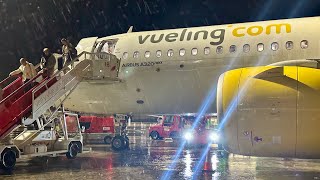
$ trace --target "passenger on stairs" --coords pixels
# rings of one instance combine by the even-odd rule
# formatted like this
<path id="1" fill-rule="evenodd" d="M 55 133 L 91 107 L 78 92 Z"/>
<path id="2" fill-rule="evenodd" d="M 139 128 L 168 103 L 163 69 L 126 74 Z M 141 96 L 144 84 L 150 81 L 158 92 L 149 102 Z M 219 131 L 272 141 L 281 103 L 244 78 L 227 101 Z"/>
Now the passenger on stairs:
<path id="1" fill-rule="evenodd" d="M 64 60 L 64 66 L 65 66 L 71 62 L 72 60 L 72 59 L 76 57 L 77 53 L 74 47 L 73 46 L 67 39 L 63 38 L 61 39 L 62 47 L 62 56 Z M 65 68 L 67 69 L 63 72 L 66 73 L 69 69 L 70 68 Z M 71 64 L 71 68 L 73 68 L 73 64 Z"/>
<path id="2" fill-rule="evenodd" d="M 71 62 L 73 56 L 72 54 L 73 48 L 74 50 L 73 46 L 67 39 L 63 38 L 61 40 L 62 46 L 63 44 L 62 49 L 62 54 L 66 64 Z"/>
<path id="3" fill-rule="evenodd" d="M 43 58 L 42 56 L 41 61 L 40 63 L 43 70 L 43 72 L 46 78 L 47 77 L 51 77 L 54 73 L 55 68 L 56 60 L 55 56 L 52 54 L 48 48 L 44 48 L 43 51 Z"/>
<path id="4" fill-rule="evenodd" d="M 9 76 L 13 76 L 19 74 L 23 73 L 22 74 L 22 78 L 25 83 L 29 81 L 31 79 L 37 75 L 37 73 L 33 64 L 29 62 L 28 62 L 26 58 L 21 58 L 20 60 L 20 64 L 21 64 L 19 68 L 13 71 L 9 74 Z"/>

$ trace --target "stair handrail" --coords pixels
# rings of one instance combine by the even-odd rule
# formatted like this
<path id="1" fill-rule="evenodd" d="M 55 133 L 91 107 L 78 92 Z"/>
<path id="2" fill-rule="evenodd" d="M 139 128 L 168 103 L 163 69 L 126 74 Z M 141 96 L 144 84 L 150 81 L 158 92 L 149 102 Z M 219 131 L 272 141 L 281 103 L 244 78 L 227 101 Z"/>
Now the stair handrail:
<path id="1" fill-rule="evenodd" d="M 33 89 L 32 94 L 33 94 L 43 87 L 49 82 L 62 72 L 65 70 L 69 69 L 69 67 L 68 66 L 73 63 L 77 61 L 82 55 L 85 55 L 89 52 L 84 51 L 79 54 L 79 55 L 72 59 L 73 60 L 69 62 L 65 65 L 64 66 L 63 68 L 55 73 L 49 78 L 44 82 L 40 84 L 42 85 L 37 86 L 37 88 Z"/>
<path id="2" fill-rule="evenodd" d="M 0 105 L 1 104 L 10 98 L 14 95 L 21 90 L 25 88 L 32 83 L 39 77 L 43 75 L 44 74 L 40 73 L 38 74 L 33 78 L 27 82 L 25 83 L 9 95 L 5 98 L 0 101 Z"/>
<path id="3" fill-rule="evenodd" d="M 33 89 L 32 93 L 34 94 L 36 92 L 41 88 L 43 87 L 49 82 L 62 72 L 65 70 L 71 69 L 68 66 L 72 64 L 77 61 L 78 61 L 79 58 L 84 55 L 84 59 L 87 60 L 87 55 L 90 55 L 92 58 L 92 55 L 98 55 L 96 56 L 105 55 L 110 55 L 109 53 L 103 52 L 95 53 L 84 51 L 83 51 L 69 62 L 66 64 L 64 66 L 61 70 L 58 71 L 44 82 L 42 83 L 34 89 Z"/>
<path id="4" fill-rule="evenodd" d="M 14 78 L 15 78 L 12 82 L 16 80 L 16 79 L 20 77 L 21 76 L 9 76 L 7 77 L 3 80 L 0 82 L 0 87 L 5 83 Z M 3 88 L 5 88 L 4 86 Z"/>
<path id="5" fill-rule="evenodd" d="M 8 76 L 0 82 L 0 88 L 1 86 L 4 90 L 5 87 L 2 87 L 4 83 L 5 83 L 12 79 L 14 80 L 12 80 L 12 82 L 8 84 L 10 84 L 16 80 L 20 77 L 21 79 L 21 73 L 18 75 Z M 33 67 L 35 67 L 35 69 L 38 69 L 40 67 L 40 63 L 39 63 Z M 13 79 L 13 78 L 14 78 L 16 79 Z"/>

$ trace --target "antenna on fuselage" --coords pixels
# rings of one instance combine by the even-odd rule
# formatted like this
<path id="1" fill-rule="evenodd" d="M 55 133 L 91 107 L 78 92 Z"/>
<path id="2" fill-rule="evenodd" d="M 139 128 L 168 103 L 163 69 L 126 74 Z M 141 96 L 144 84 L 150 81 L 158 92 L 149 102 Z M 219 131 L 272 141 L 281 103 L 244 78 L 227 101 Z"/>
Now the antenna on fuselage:
<path id="1" fill-rule="evenodd" d="M 131 33 L 133 29 L 133 26 L 130 26 L 129 31 L 128 29 L 127 33 Z"/>

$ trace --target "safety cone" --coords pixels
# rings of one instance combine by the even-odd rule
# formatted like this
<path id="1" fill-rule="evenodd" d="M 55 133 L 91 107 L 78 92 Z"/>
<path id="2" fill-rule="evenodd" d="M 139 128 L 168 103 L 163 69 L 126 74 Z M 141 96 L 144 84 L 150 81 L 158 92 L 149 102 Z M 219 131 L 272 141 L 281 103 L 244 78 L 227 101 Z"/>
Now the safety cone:
<path id="1" fill-rule="evenodd" d="M 212 168 L 211 158 L 210 149 L 207 153 L 203 168 L 203 172 L 214 172 L 214 170 Z"/>

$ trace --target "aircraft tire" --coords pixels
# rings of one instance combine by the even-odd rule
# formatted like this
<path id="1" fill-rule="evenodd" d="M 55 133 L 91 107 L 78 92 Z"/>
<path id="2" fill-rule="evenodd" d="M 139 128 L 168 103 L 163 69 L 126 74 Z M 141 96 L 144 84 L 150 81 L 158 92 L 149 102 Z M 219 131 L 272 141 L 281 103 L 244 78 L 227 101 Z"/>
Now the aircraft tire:
<path id="1" fill-rule="evenodd" d="M 160 139 L 159 133 L 157 131 L 153 131 L 150 133 L 150 137 L 154 140 L 156 140 Z"/>
<path id="2" fill-rule="evenodd" d="M 118 151 L 123 150 L 125 147 L 125 139 L 121 136 L 117 135 L 112 139 L 111 144 L 111 146 L 113 150 Z"/>
<path id="3" fill-rule="evenodd" d="M 16 162 L 16 153 L 12 150 L 8 148 L 6 148 L 6 150 L 5 148 L 1 154 L 1 168 L 6 171 L 12 171 L 15 166 Z"/>
<path id="4" fill-rule="evenodd" d="M 75 159 L 80 149 L 77 143 L 73 142 L 72 141 L 69 145 L 69 148 L 67 154 L 66 152 L 66 157 L 69 159 Z"/>

